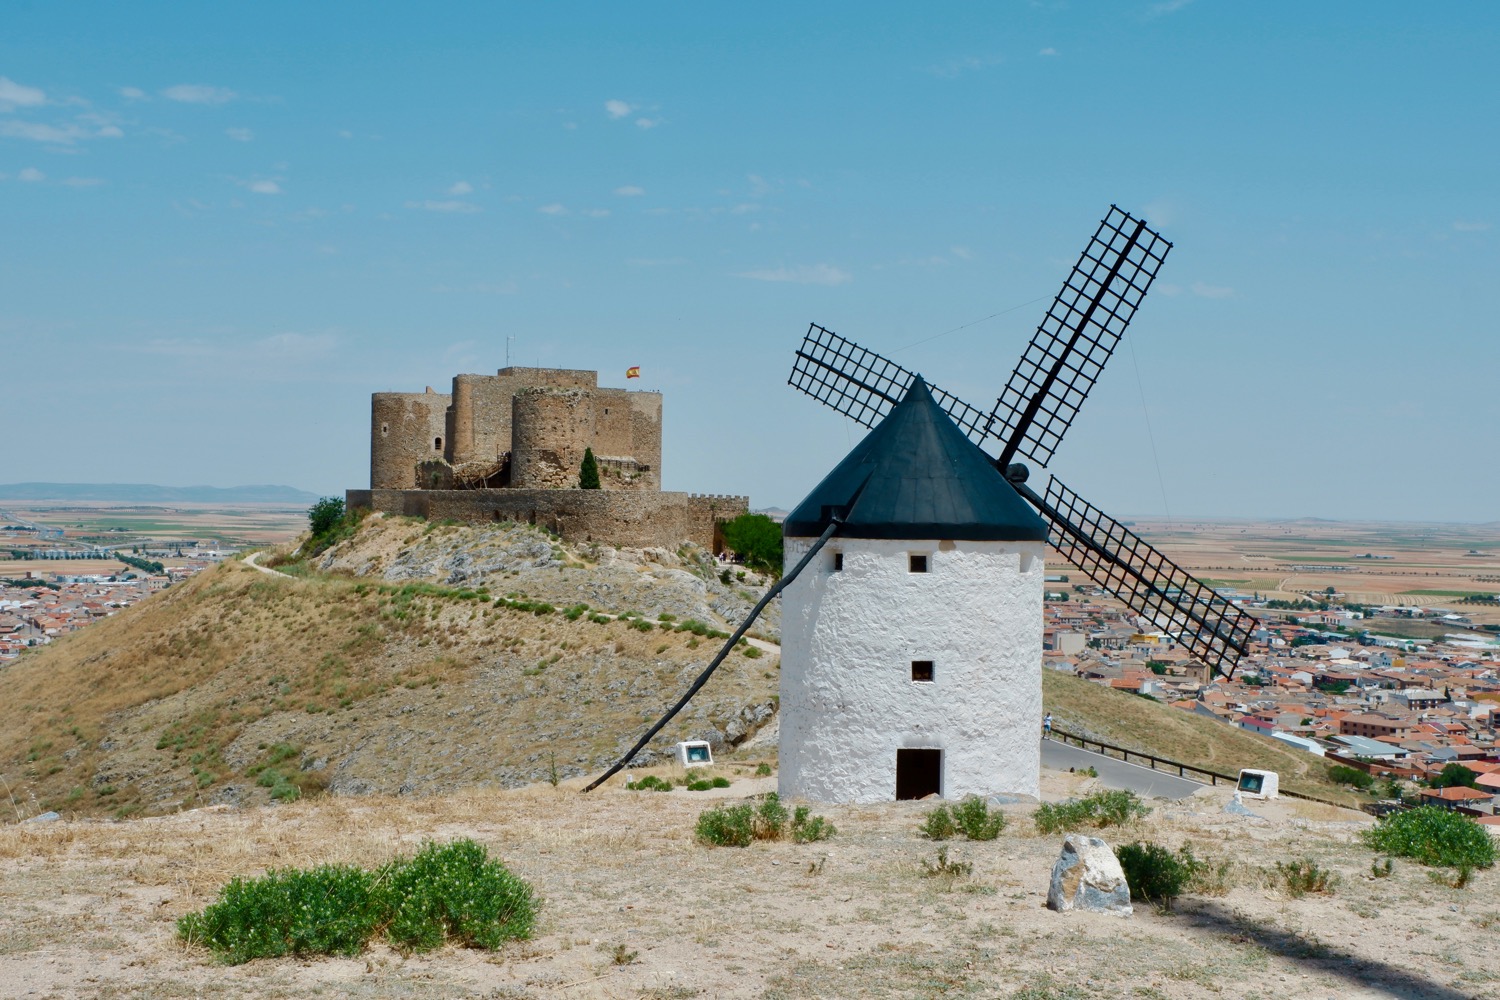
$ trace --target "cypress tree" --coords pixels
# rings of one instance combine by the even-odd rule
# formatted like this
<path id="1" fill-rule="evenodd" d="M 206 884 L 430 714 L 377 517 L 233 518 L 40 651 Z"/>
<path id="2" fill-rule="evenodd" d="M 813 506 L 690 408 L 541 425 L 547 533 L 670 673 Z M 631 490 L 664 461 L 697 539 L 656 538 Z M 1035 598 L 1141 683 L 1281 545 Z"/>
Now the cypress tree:
<path id="1" fill-rule="evenodd" d="M 583 489 L 600 489 L 601 485 L 597 462 L 591 448 L 586 448 L 581 465 L 579 486 Z"/>

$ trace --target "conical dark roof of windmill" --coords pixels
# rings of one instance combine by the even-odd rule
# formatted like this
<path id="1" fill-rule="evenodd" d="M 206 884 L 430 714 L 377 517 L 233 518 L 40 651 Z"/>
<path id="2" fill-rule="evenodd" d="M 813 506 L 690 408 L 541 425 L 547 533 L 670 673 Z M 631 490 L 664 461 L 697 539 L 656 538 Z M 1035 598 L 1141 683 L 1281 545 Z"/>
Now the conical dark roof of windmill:
<path id="1" fill-rule="evenodd" d="M 920 375 L 902 400 L 784 520 L 783 533 L 788 537 L 818 537 L 836 512 L 844 512 L 845 522 L 837 536 L 880 539 L 1047 540 L 1047 525 L 999 473 L 988 456 L 972 443 L 937 404 Z"/>

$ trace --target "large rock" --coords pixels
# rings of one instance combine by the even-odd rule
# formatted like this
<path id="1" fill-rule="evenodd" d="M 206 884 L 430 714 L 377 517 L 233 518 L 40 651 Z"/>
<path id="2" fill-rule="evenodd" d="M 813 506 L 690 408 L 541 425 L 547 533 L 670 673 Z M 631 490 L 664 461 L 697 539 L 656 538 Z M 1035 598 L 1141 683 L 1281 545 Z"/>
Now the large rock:
<path id="1" fill-rule="evenodd" d="M 1053 868 L 1046 906 L 1056 911 L 1082 910 L 1127 917 L 1133 914 L 1128 884 L 1120 864 L 1110 846 L 1102 839 L 1069 833 L 1065 838 L 1061 853 Z"/>

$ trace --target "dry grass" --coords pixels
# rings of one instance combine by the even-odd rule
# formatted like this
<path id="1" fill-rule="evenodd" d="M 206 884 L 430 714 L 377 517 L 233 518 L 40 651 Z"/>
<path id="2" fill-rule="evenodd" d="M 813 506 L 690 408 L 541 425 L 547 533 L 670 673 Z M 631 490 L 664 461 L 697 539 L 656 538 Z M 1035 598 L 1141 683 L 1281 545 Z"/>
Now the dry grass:
<path id="1" fill-rule="evenodd" d="M 704 795 L 625 792 L 617 778 L 599 792 L 581 796 L 576 782 L 506 791 L 477 789 L 429 798 L 328 799 L 240 811 L 202 811 L 122 823 L 86 822 L 0 828 L 0 983 L 39 995 L 280 997 L 315 994 L 414 997 L 989 997 L 1385 996 L 1492 997 L 1500 972 L 1485 878 L 1464 891 L 1440 887 L 1407 865 L 1375 884 L 1366 878 L 1370 855 L 1354 841 L 1363 818 L 1344 811 L 1328 822 L 1296 817 L 1286 804 L 1266 804 L 1262 821 L 1225 815 L 1222 791 L 1158 808 L 1130 834 L 1233 861 L 1219 888 L 1180 900 L 1175 916 L 1140 908 L 1133 919 L 1053 914 L 1041 906 L 1059 837 L 1015 836 L 1029 827 L 1029 807 L 1007 807 L 1012 826 L 997 841 L 953 846 L 953 858 L 975 866 L 967 878 L 924 878 L 921 863 L 935 848 L 916 833 L 925 804 L 821 808 L 841 829 L 835 840 L 812 845 L 761 843 L 746 849 L 704 848 L 690 834 Z M 450 950 L 407 961 L 380 947 L 358 959 L 255 963 L 226 969 L 174 943 L 173 920 L 211 900 L 224 880 L 278 866 L 341 862 L 375 865 L 428 839 L 475 837 L 535 886 L 546 901 L 537 939 L 494 954 Z M 1312 858 L 1344 880 L 1338 896 L 1292 899 L 1266 886 L 1265 869 L 1290 858 Z M 772 779 L 751 779 L 747 767 L 729 766 L 736 796 L 772 786 Z M 1082 778 L 1048 775 L 1048 798 L 1076 793 Z M 1377 889 L 1382 905 L 1358 912 L 1357 898 Z M 1443 992 L 1458 976 L 1461 992 Z"/>
<path id="2" fill-rule="evenodd" d="M 279 743 L 299 751 L 284 767 L 303 786 L 357 778 L 366 789 L 438 791 L 479 780 L 519 783 L 547 776 L 555 762 L 562 776 L 600 769 L 700 670 L 716 646 L 691 642 L 692 636 L 518 612 L 433 587 L 396 588 L 335 576 L 277 579 L 230 562 L 13 663 L 6 669 L 7 697 L 0 704 L 0 773 L 16 803 L 0 798 L 0 806 L 23 816 L 51 808 L 69 815 L 129 816 L 208 804 L 232 786 L 236 802 L 268 795 L 248 774 Z M 732 657 L 661 742 L 700 736 L 723 724 L 743 706 L 772 700 L 776 659 Z"/>
<path id="3" fill-rule="evenodd" d="M 1224 774 L 1235 775 L 1241 767 L 1266 768 L 1280 773 L 1281 787 L 1337 802 L 1356 803 L 1360 800 L 1346 788 L 1327 781 L 1323 759 L 1207 718 L 1121 692 L 1072 676 L 1049 670 L 1043 672 L 1044 701 L 1060 729 L 1167 758 L 1206 767 Z"/>

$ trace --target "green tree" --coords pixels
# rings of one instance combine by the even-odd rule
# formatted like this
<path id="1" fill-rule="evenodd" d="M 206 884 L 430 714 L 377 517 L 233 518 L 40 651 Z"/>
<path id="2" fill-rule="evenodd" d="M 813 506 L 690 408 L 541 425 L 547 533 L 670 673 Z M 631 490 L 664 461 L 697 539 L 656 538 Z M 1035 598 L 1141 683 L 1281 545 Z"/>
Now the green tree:
<path id="1" fill-rule="evenodd" d="M 311 532 L 314 537 L 325 534 L 337 525 L 345 516 L 345 500 L 339 497 L 325 497 L 318 500 L 308 511 L 308 515 Z"/>
<path id="2" fill-rule="evenodd" d="M 1472 788 L 1477 786 L 1478 775 L 1467 767 L 1459 763 L 1448 763 L 1436 778 L 1432 780 L 1432 786 L 1439 789 L 1443 788 L 1463 786 Z"/>
<path id="3" fill-rule="evenodd" d="M 587 447 L 581 463 L 579 485 L 580 489 L 600 489 L 601 485 L 597 461 L 591 449 Z"/>
<path id="4" fill-rule="evenodd" d="M 749 568 L 779 576 L 783 559 L 783 544 L 780 526 L 766 515 L 745 513 L 724 524 L 723 529 L 724 540 L 729 548 L 742 557 Z"/>

